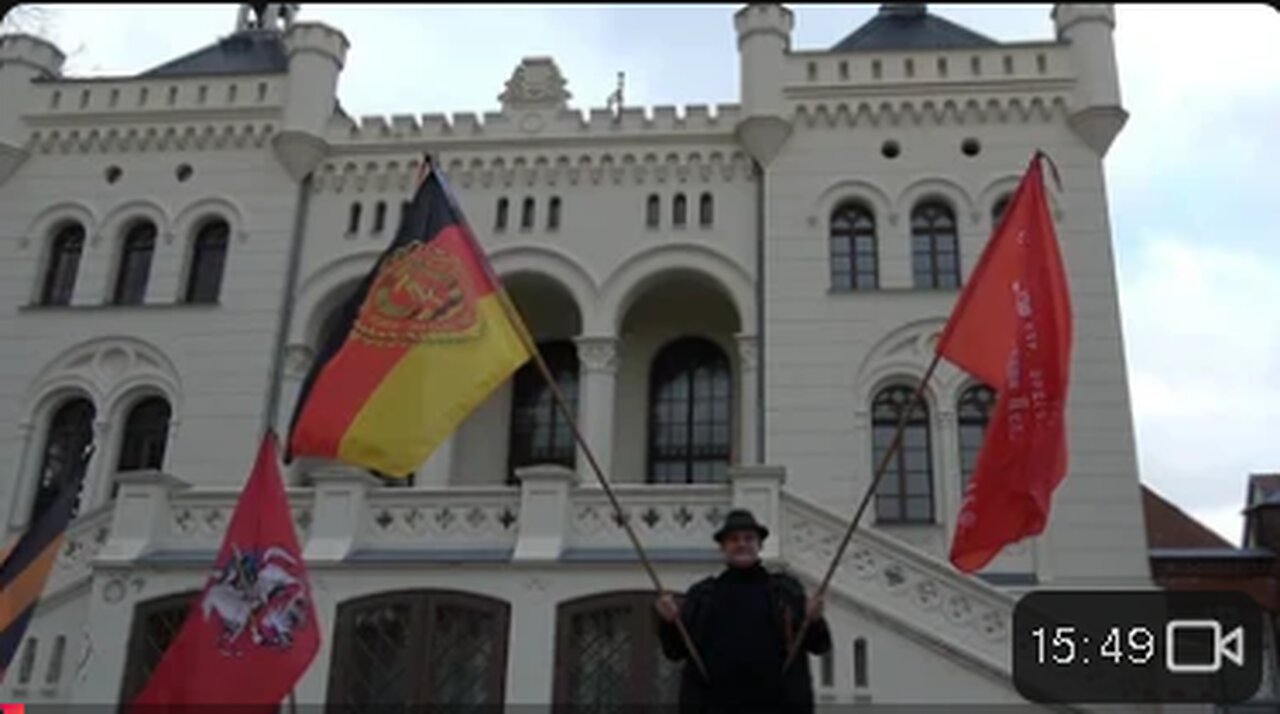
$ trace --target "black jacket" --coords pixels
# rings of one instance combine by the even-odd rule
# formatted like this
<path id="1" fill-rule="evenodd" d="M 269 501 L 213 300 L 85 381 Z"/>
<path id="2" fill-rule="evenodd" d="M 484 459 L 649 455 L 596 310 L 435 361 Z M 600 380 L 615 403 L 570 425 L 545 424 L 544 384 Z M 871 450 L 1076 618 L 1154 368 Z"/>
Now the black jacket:
<path id="1" fill-rule="evenodd" d="M 789 574 L 765 571 L 759 564 L 745 572 L 730 567 L 717 576 L 707 577 L 690 588 L 681 605 L 680 616 L 710 672 L 719 674 L 715 687 L 706 680 L 690 658 L 677 628 L 655 614 L 664 656 L 673 661 L 687 661 L 682 672 L 679 710 L 680 714 L 717 714 L 750 710 L 732 702 L 744 695 L 765 711 L 809 714 L 815 707 L 808 657 L 800 653 L 783 677 L 780 666 L 802 624 L 807 602 L 803 585 Z M 820 656 L 831 648 L 831 635 L 826 621 L 822 618 L 809 624 L 802 651 Z M 715 659 L 736 659 L 734 674 L 726 673 L 726 663 Z M 761 606 L 766 617 L 753 616 Z"/>

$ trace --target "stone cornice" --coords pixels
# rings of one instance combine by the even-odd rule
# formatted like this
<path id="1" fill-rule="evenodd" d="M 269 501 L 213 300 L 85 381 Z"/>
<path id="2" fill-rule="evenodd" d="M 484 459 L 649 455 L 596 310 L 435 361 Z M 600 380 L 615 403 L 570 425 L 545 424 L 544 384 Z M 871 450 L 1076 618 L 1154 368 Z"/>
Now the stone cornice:
<path id="1" fill-rule="evenodd" d="M 440 160 L 449 181 L 463 187 L 500 188 L 569 185 L 693 185 L 748 180 L 752 178 L 750 161 L 744 152 L 735 149 L 686 151 L 604 152 L 572 154 L 561 152 L 530 154 L 514 152 L 505 156 L 460 156 L 451 152 L 441 153 Z M 408 190 L 416 173 L 420 159 L 414 155 L 388 158 L 324 162 L 318 170 L 314 186 L 315 192 L 354 193 L 392 191 L 401 193 Z"/>
<path id="2" fill-rule="evenodd" d="M 275 125 L 269 122 L 237 123 L 189 125 L 183 126 L 142 126 L 98 128 L 58 128 L 33 132 L 28 144 L 30 152 L 42 154 L 137 153 L 170 151 L 262 148 L 275 132 Z"/>

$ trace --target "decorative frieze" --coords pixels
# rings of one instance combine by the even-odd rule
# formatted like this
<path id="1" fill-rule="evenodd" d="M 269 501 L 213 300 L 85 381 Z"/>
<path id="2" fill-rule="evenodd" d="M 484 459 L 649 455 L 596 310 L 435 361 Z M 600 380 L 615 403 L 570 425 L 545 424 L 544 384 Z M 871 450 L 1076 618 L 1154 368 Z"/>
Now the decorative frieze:
<path id="1" fill-rule="evenodd" d="M 27 149 L 40 154 L 146 153 L 150 152 L 263 148 L 277 129 L 273 123 L 253 123 L 231 124 L 217 125 L 128 126 L 84 129 L 80 128 L 50 129 L 33 132 Z"/>
<path id="2" fill-rule="evenodd" d="M 985 100 L 926 100 L 842 101 L 835 99 L 801 101 L 796 104 L 796 123 L 800 126 L 810 128 L 962 125 L 1063 120 L 1069 115 L 1067 94 L 1050 95 L 993 97 Z"/>

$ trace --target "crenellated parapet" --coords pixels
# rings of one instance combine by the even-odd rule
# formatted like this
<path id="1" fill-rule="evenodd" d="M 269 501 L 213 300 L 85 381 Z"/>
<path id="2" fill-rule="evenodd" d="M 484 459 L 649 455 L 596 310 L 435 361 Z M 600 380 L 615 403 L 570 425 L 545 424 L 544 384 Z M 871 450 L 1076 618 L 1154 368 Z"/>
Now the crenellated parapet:
<path id="1" fill-rule="evenodd" d="M 447 180 L 463 188 L 498 188 L 548 186 L 621 186 L 709 184 L 752 180 L 751 162 L 744 152 L 728 147 L 711 149 L 632 152 L 560 152 L 471 155 L 447 151 L 440 154 L 439 159 Z M 420 166 L 420 157 L 407 153 L 399 157 L 335 159 L 326 161 L 319 167 L 314 184 L 315 192 L 354 193 L 409 190 Z"/>
<path id="2" fill-rule="evenodd" d="M 1065 120 L 1069 112 L 1069 97 L 1066 93 L 974 99 L 874 100 L 813 99 L 796 103 L 796 120 L 799 125 L 808 128 L 837 128 L 966 125 L 1043 122 Z"/>
<path id="3" fill-rule="evenodd" d="M 88 128 L 79 127 L 44 129 L 33 132 L 27 145 L 29 151 L 45 155 L 140 153 L 199 150 L 217 150 L 262 148 L 277 130 L 271 122 L 235 122 L 176 125 L 137 125 L 116 127 Z"/>

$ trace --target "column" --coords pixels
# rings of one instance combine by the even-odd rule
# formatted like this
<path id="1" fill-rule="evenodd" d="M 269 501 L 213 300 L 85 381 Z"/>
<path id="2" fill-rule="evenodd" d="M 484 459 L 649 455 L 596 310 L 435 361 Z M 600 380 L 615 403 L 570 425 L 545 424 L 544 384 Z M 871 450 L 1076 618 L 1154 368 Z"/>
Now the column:
<path id="1" fill-rule="evenodd" d="M 94 420 L 93 425 L 95 451 L 86 467 L 86 472 L 82 489 L 79 512 L 84 513 L 93 508 L 110 501 L 114 482 L 113 478 L 114 464 L 119 455 L 120 445 L 111 443 L 112 424 L 108 419 L 99 418 Z"/>
<path id="2" fill-rule="evenodd" d="M 15 456 L 13 460 L 12 477 L 9 481 L 6 500 L 10 505 L 6 515 L 9 532 L 17 532 L 24 528 L 30 515 L 31 504 L 35 491 L 35 476 L 29 473 L 28 463 L 32 458 L 34 426 L 33 422 L 25 421 L 19 424 L 18 437 L 15 442 Z"/>
<path id="3" fill-rule="evenodd" d="M 612 471 L 612 446 L 616 391 L 617 359 L 617 338 L 610 336 L 576 338 L 580 368 L 578 419 L 585 440 L 594 454 L 606 478 L 611 482 L 616 480 Z M 594 484 L 596 480 L 586 456 L 579 446 L 577 457 L 577 468 L 580 482 Z"/>
<path id="4" fill-rule="evenodd" d="M 956 526 L 955 520 L 963 495 L 961 490 L 963 465 L 960 459 L 957 414 L 953 408 L 937 409 L 933 416 L 933 428 L 936 435 L 934 452 L 931 456 L 935 465 L 935 486 L 934 511 L 937 522 L 943 524 L 946 541 L 950 542 Z"/>
<path id="5" fill-rule="evenodd" d="M 749 510 L 758 522 L 770 529 L 771 533 L 763 545 L 760 555 L 763 560 L 772 561 L 781 559 L 781 489 L 786 477 L 785 468 L 780 466 L 751 465 L 747 466 L 731 466 L 728 470 L 728 477 L 732 485 L 732 508 Z"/>
<path id="6" fill-rule="evenodd" d="M 758 450 L 759 446 L 757 437 L 759 396 L 758 391 L 758 357 L 757 338 L 753 335 L 737 335 L 737 341 L 739 369 L 738 401 L 739 409 L 739 434 L 737 460 L 739 464 L 756 464 L 760 462 Z"/>
<path id="7" fill-rule="evenodd" d="M 565 532 L 568 526 L 570 488 L 576 477 L 572 471 L 560 465 L 546 464 L 525 467 L 516 469 L 516 476 L 520 483 L 521 497 L 518 540 L 512 559 L 516 561 L 557 561 L 563 549 Z"/>

